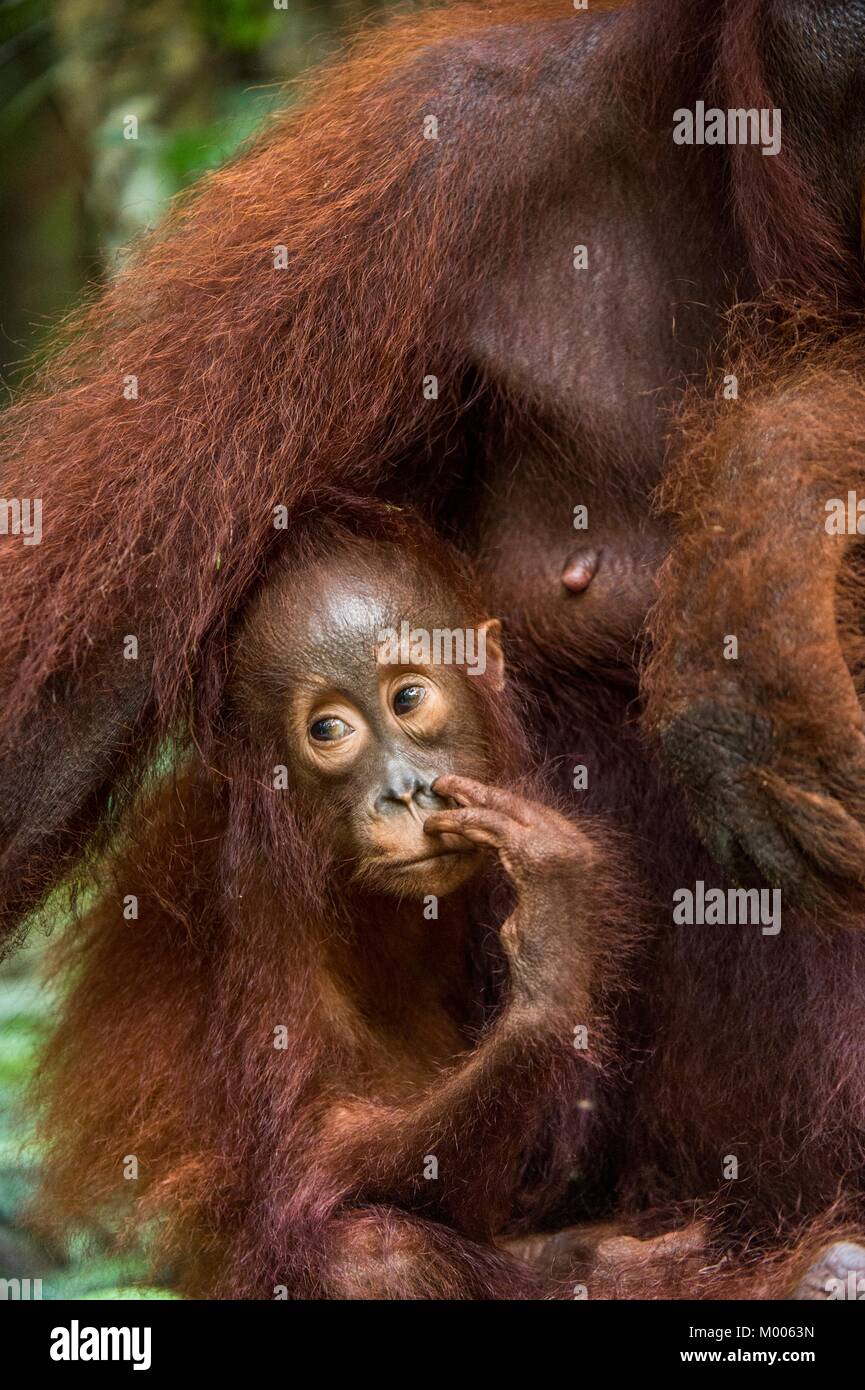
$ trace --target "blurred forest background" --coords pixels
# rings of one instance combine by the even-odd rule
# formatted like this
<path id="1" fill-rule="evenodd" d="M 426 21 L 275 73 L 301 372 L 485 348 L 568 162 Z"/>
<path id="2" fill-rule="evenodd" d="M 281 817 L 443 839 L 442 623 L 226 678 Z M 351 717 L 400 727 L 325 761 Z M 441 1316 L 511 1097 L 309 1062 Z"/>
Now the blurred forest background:
<path id="1" fill-rule="evenodd" d="M 386 0 L 0 0 L 0 375 L 4 400 L 50 346 L 52 325 L 75 304 L 84 287 L 110 278 L 122 264 L 125 246 L 159 220 L 173 195 L 230 157 L 252 134 L 269 112 L 292 99 L 292 80 L 333 51 L 346 27 L 382 16 L 392 5 Z M 25 1210 L 40 1155 L 29 1139 L 21 1103 L 41 1035 L 50 1022 L 52 1002 L 38 975 L 46 938 L 36 932 L 29 946 L 0 968 L 0 1279 L 42 1279 L 43 1298 L 171 1297 L 168 1287 L 141 1288 L 143 1257 L 112 1258 L 99 1231 L 86 1232 L 67 1249 L 48 1249 L 27 1230 Z M 137 117 L 137 139 L 126 138 L 127 117 Z"/>

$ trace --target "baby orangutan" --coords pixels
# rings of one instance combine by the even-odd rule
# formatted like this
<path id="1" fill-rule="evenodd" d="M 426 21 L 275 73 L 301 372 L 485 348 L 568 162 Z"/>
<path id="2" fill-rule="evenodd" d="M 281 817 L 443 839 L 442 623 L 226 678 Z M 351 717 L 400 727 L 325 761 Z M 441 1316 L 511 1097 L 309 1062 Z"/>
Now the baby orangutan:
<path id="1" fill-rule="evenodd" d="M 542 1277 L 503 1248 L 507 1234 L 532 1229 L 554 1212 L 587 1145 L 603 1026 L 624 951 L 622 896 L 596 832 L 516 789 L 522 738 L 505 691 L 499 625 L 484 613 L 453 557 L 423 531 L 391 515 L 365 529 L 316 526 L 268 575 L 235 637 L 218 717 L 198 712 L 200 756 L 133 813 L 98 906 L 70 934 L 61 955 L 78 973 L 42 1072 L 51 1145 L 40 1206 L 68 1223 L 129 1196 L 122 1160 L 137 1157 L 137 1217 L 158 1216 L 159 1249 L 184 1293 L 211 1297 L 462 1298 L 545 1296 Z M 130 893 L 137 903 L 137 920 L 123 920 Z"/>

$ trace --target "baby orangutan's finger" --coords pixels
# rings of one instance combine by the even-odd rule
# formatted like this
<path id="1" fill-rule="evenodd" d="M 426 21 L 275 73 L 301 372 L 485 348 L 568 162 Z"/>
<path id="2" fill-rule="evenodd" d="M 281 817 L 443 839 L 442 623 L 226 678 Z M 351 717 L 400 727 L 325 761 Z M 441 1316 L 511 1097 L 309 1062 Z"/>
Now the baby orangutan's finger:
<path id="1" fill-rule="evenodd" d="M 484 807 L 498 812 L 524 826 L 528 825 L 526 814 L 527 806 L 523 799 L 517 795 L 506 790 L 480 782 L 474 779 L 453 774 L 443 774 L 433 784 L 433 790 L 439 795 L 448 797 L 458 802 L 460 806 Z"/>
<path id="2" fill-rule="evenodd" d="M 428 816 L 424 823 L 424 831 L 428 834 L 450 833 L 460 835 L 472 842 L 496 849 L 503 848 L 513 837 L 513 823 L 508 817 L 484 807 L 471 806 L 435 812 Z"/>

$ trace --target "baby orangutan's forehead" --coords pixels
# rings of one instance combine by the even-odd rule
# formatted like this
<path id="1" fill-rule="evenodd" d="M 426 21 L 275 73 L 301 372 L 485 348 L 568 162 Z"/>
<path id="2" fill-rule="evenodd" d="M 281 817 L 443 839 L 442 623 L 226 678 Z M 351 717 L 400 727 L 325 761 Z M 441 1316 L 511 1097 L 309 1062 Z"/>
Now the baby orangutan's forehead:
<path id="1" fill-rule="evenodd" d="M 293 618 L 294 635 L 297 641 L 314 649 L 325 651 L 338 647 L 345 651 L 351 649 L 373 656 L 379 633 L 392 623 L 396 605 L 393 598 L 368 586 L 362 587 L 339 579 L 315 590 L 306 609 L 297 609 Z"/>
<path id="2" fill-rule="evenodd" d="M 295 586 L 287 604 L 286 620 L 295 654 L 306 664 L 314 657 L 328 665 L 350 659 L 354 662 L 375 663 L 379 649 L 406 622 L 412 627 L 431 628 L 455 619 L 455 615 L 433 613 L 440 605 L 430 603 L 430 585 L 423 596 L 418 578 L 389 564 L 381 576 L 371 575 L 364 569 L 335 571 L 323 566 L 309 573 L 302 584 Z"/>
<path id="3" fill-rule="evenodd" d="M 293 683 L 302 688 L 327 684 L 337 687 L 356 686 L 375 680 L 382 635 L 390 625 L 391 613 L 372 595 L 354 594 L 334 595 L 324 604 L 303 614 L 295 614 L 287 642 L 281 643 L 284 661 Z"/>
<path id="4" fill-rule="evenodd" d="M 250 620 L 251 648 L 257 655 L 259 686 L 262 669 L 270 669 L 273 681 L 302 691 L 328 684 L 337 689 L 361 689 L 369 682 L 380 680 L 383 668 L 394 664 L 394 637 L 405 630 L 433 632 L 466 626 L 464 603 L 434 565 L 423 564 L 417 555 L 394 546 L 371 543 L 346 548 L 285 576 L 266 589 Z M 395 664 L 421 664 L 417 656 L 406 656 L 403 643 Z"/>
<path id="5" fill-rule="evenodd" d="M 306 629 L 308 638 L 315 645 L 326 648 L 333 641 L 353 645 L 359 650 L 372 651 L 380 631 L 387 626 L 392 606 L 379 594 L 342 585 L 332 588 L 322 599 L 320 605 L 310 610 Z"/>

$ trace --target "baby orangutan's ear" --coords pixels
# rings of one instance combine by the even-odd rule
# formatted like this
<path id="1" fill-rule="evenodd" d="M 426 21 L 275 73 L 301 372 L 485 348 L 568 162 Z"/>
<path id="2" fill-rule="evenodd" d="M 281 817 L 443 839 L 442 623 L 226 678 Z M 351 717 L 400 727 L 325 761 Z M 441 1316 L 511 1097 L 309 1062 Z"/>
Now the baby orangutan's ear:
<path id="1" fill-rule="evenodd" d="M 498 619 L 493 618 L 485 621 L 478 627 L 478 657 L 485 656 L 485 673 L 494 691 L 501 691 L 505 683 L 505 662 L 502 641 L 502 626 Z"/>

